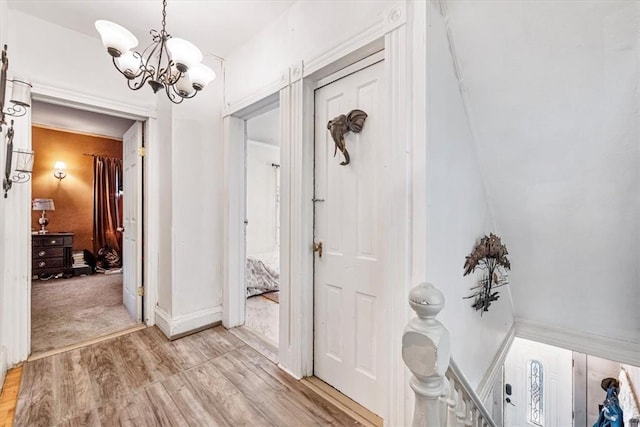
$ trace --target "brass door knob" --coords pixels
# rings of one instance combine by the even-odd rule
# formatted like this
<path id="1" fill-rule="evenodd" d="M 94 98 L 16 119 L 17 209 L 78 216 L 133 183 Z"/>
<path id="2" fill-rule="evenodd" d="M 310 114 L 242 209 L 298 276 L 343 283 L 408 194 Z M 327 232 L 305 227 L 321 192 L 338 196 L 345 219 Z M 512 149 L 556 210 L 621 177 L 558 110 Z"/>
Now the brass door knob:
<path id="1" fill-rule="evenodd" d="M 314 252 L 318 252 L 319 257 L 322 258 L 323 250 L 323 243 L 321 242 L 314 242 L 313 245 L 313 250 Z"/>

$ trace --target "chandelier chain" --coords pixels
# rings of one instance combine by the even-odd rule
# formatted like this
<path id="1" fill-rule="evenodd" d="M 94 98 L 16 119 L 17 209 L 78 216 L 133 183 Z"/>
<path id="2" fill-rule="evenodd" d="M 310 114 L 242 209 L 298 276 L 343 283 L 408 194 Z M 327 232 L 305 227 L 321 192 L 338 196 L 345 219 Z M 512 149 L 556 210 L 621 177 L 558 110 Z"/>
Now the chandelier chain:
<path id="1" fill-rule="evenodd" d="M 162 14 L 163 18 L 162 19 L 162 27 L 163 33 L 165 33 L 166 25 L 166 11 L 167 1 L 165 0 L 163 0 L 163 9 Z"/>

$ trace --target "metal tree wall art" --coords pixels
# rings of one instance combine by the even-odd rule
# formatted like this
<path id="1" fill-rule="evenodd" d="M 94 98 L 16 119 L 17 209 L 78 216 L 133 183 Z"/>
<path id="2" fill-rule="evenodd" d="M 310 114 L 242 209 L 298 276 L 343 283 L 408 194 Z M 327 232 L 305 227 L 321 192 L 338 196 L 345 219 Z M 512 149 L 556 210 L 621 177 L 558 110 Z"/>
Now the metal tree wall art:
<path id="1" fill-rule="evenodd" d="M 346 165 L 350 163 L 350 157 L 346 147 L 344 135 L 349 132 L 359 133 L 362 129 L 368 114 L 361 110 L 355 109 L 350 112 L 346 115 L 343 114 L 336 117 L 328 122 L 327 127 L 335 143 L 334 158 L 338 149 L 341 151 L 345 158 L 345 160 L 339 164 L 341 165 Z"/>
<path id="2" fill-rule="evenodd" d="M 508 279 L 505 270 L 510 270 L 510 263 L 507 257 L 508 252 L 506 246 L 501 243 L 501 239 L 492 233 L 488 236 L 484 236 L 470 255 L 466 257 L 464 277 L 473 272 L 477 268 L 486 272 L 484 276 L 478 281 L 478 285 L 470 288 L 475 293 L 465 298 L 474 298 L 474 303 L 471 305 L 477 310 L 487 311 L 492 302 L 498 300 L 499 296 L 495 289 L 508 284 Z"/>

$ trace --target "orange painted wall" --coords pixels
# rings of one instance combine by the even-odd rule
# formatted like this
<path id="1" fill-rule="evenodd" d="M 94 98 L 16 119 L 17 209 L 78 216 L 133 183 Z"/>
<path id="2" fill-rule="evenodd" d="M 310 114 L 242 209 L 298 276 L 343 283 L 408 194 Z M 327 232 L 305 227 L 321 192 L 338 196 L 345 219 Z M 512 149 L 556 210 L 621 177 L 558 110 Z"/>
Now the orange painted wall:
<path id="1" fill-rule="evenodd" d="M 32 178 L 32 198 L 53 198 L 56 211 L 46 213 L 50 221 L 47 229 L 52 232 L 74 232 L 73 250 L 93 249 L 92 237 L 93 233 L 93 158 L 82 153 L 97 154 L 112 157 L 122 158 L 122 141 L 37 127 L 32 127 L 32 143 L 35 154 Z M 67 176 L 60 181 L 53 175 L 55 161 L 66 162 Z M 42 215 L 40 211 L 32 211 L 32 230 L 39 230 L 38 218 Z"/>

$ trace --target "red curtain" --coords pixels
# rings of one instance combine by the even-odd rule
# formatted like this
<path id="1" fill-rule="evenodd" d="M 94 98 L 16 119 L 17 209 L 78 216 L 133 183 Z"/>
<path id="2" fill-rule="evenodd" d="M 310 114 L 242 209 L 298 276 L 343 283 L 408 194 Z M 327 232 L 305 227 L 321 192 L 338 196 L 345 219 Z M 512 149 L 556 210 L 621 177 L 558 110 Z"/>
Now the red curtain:
<path id="1" fill-rule="evenodd" d="M 93 238 L 94 252 L 96 255 L 101 248 L 105 248 L 116 251 L 119 257 L 121 257 L 122 238 L 122 233 L 116 229 L 121 226 L 121 200 L 122 180 L 123 172 L 121 159 L 96 156 L 94 159 L 94 217 Z"/>

